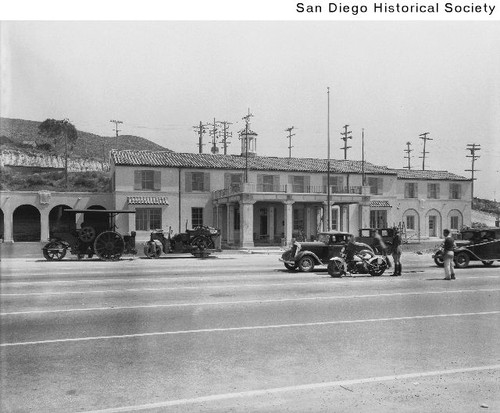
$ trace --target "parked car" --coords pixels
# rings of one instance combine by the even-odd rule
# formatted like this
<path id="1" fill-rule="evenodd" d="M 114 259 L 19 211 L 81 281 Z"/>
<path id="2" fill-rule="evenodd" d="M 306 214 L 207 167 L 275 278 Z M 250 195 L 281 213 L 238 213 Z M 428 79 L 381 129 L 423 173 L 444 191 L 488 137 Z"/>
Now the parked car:
<path id="1" fill-rule="evenodd" d="M 303 272 L 308 272 L 313 271 L 314 267 L 318 265 L 327 265 L 332 257 L 340 257 L 342 251 L 349 241 L 352 234 L 346 232 L 332 231 L 319 233 L 316 240 L 311 242 L 303 242 L 295 241 L 290 249 L 284 252 L 280 259 L 284 264 L 287 269 L 292 271 L 297 269 Z M 360 252 L 364 250 L 368 251 L 374 256 L 374 250 L 365 243 L 355 242 L 356 253 Z"/>
<path id="2" fill-rule="evenodd" d="M 378 231 L 387 248 L 386 254 L 391 255 L 392 253 L 392 245 L 395 229 L 396 228 L 365 228 L 359 230 L 359 237 L 357 237 L 357 241 L 365 243 L 371 246 L 375 251 L 375 233 Z M 377 251 L 375 252 L 379 253 L 382 251 Z"/>
<path id="3" fill-rule="evenodd" d="M 460 233 L 459 238 L 455 242 L 456 246 L 454 258 L 456 268 L 464 268 L 468 266 L 471 261 L 481 261 L 486 266 L 491 266 L 495 261 L 500 260 L 500 228 L 495 227 L 493 228 L 463 229 Z M 439 266 L 443 266 L 443 246 L 433 254 L 434 263 Z"/>

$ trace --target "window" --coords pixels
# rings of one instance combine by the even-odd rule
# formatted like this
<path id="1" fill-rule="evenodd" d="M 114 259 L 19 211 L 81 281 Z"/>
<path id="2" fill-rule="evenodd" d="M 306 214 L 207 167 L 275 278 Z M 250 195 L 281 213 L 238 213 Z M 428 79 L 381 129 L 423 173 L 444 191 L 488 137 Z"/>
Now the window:
<path id="1" fill-rule="evenodd" d="M 373 228 L 386 228 L 387 226 L 387 211 L 383 210 L 374 210 L 370 211 L 370 227 Z"/>
<path id="2" fill-rule="evenodd" d="M 186 192 L 194 192 L 192 191 L 201 192 L 206 192 L 210 191 L 210 174 L 202 172 L 186 172 L 185 179 L 185 187 Z"/>
<path id="3" fill-rule="evenodd" d="M 405 183 L 405 198 L 416 198 L 418 197 L 417 188 L 417 183 Z"/>
<path id="4" fill-rule="evenodd" d="M 141 231 L 146 231 L 156 229 L 161 229 L 162 225 L 161 212 L 162 212 L 161 208 L 138 208 L 136 211 L 136 230 Z"/>
<path id="5" fill-rule="evenodd" d="M 409 215 L 407 216 L 406 217 L 406 228 L 409 230 L 415 230 L 415 216 L 413 215 Z"/>
<path id="6" fill-rule="evenodd" d="M 461 199 L 461 185 L 456 183 L 451 183 L 450 186 L 450 193 L 449 198 L 452 199 Z"/>
<path id="7" fill-rule="evenodd" d="M 160 171 L 146 170 L 139 170 L 134 172 L 134 190 L 144 190 L 159 191 L 161 188 L 161 175 Z"/>
<path id="8" fill-rule="evenodd" d="M 457 216 L 451 216 L 450 219 L 450 229 L 454 230 L 458 230 L 459 228 L 459 217 Z"/>
<path id="9" fill-rule="evenodd" d="M 343 183 L 343 177 L 341 176 L 330 176 L 330 184 L 331 192 L 336 193 L 342 193 L 344 192 Z M 327 176 L 323 176 L 323 185 L 325 188 L 324 190 L 326 193 L 327 189 L 327 184 L 328 178 Z"/>
<path id="10" fill-rule="evenodd" d="M 430 199 L 439 199 L 439 197 L 440 187 L 438 183 L 429 183 L 427 188 L 428 190 L 428 192 L 427 197 Z"/>
<path id="11" fill-rule="evenodd" d="M 370 187 L 370 194 L 377 195 L 381 195 L 383 192 L 383 180 L 382 178 L 372 177 L 368 177 L 368 184 Z"/>
<path id="12" fill-rule="evenodd" d="M 191 212 L 191 216 L 192 228 L 203 226 L 203 208 L 195 207 L 193 207 Z"/>
<path id="13" fill-rule="evenodd" d="M 280 190 L 279 185 L 280 181 L 279 180 L 279 175 L 269 175 L 259 174 L 257 177 L 257 191 L 262 192 L 277 192 Z"/>
<path id="14" fill-rule="evenodd" d="M 289 188 L 290 186 L 292 188 L 292 192 L 297 193 L 302 193 L 309 192 L 310 190 L 310 178 L 309 176 L 305 176 L 301 175 L 303 176 L 289 176 L 288 180 L 289 184 Z"/>

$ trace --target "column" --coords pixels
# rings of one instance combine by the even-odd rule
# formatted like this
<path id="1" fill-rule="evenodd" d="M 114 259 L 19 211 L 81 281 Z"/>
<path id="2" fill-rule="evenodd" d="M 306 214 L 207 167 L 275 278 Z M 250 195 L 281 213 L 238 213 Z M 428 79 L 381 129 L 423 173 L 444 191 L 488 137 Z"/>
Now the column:
<path id="1" fill-rule="evenodd" d="M 4 210 L 4 242 L 8 242 L 12 243 L 13 241 L 13 211 L 9 208 Z"/>
<path id="2" fill-rule="evenodd" d="M 40 217 L 41 241 L 46 243 L 49 239 L 49 212 L 50 212 L 48 208 L 43 208 L 40 212 Z"/>
<path id="3" fill-rule="evenodd" d="M 234 244 L 234 230 L 235 208 L 235 204 L 229 203 L 227 205 L 227 224 L 226 222 L 227 228 L 227 243 L 230 245 Z"/>
<path id="4" fill-rule="evenodd" d="M 292 238 L 293 222 L 293 207 L 294 201 L 287 200 L 289 201 L 284 201 L 285 215 L 285 242 L 287 245 L 291 242 Z"/>
<path id="5" fill-rule="evenodd" d="M 275 209 L 273 206 L 269 206 L 271 207 L 268 207 L 268 226 L 269 242 L 272 243 L 274 242 L 275 233 L 275 229 L 274 224 L 275 219 L 274 215 Z"/>
<path id="6" fill-rule="evenodd" d="M 254 201 L 244 200 L 240 202 L 240 231 L 241 247 L 246 248 L 250 248 L 254 247 L 253 234 L 253 209 Z"/>
<path id="7" fill-rule="evenodd" d="M 312 234 L 313 236 L 311 229 L 312 229 L 311 218 L 311 208 L 308 206 L 306 206 L 305 211 L 305 216 L 306 214 L 305 220 L 305 224 L 304 235 L 306 238 L 306 240 L 309 240 L 311 236 Z"/>
<path id="8" fill-rule="evenodd" d="M 316 227 L 318 231 L 325 231 L 326 229 L 325 218 L 326 202 L 324 202 L 322 207 L 317 207 L 316 212 Z M 320 226 L 321 223 L 321 228 Z"/>

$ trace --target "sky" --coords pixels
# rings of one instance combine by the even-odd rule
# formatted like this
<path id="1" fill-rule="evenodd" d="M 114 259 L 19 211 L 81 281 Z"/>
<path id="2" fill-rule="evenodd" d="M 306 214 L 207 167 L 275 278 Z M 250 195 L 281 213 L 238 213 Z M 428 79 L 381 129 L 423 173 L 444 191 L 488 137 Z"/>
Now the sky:
<path id="1" fill-rule="evenodd" d="M 425 169 L 446 170 L 469 178 L 471 164 L 467 144 L 480 144 L 474 196 L 500 200 L 500 21 L 419 21 L 255 20 L 232 20 L 230 15 L 223 20 L 24 20 L 5 20 L 1 22 L 2 83 L 1 116 L 39 121 L 68 118 L 79 130 L 110 136 L 114 134 L 114 120 L 120 120 L 120 134 L 138 135 L 178 152 L 198 152 L 198 138 L 193 127 L 201 122 L 228 121 L 233 135 L 227 153 L 240 154 L 238 132 L 244 128 L 243 117 L 252 112 L 251 129 L 257 133 L 257 155 L 287 157 L 289 152 L 286 128 L 294 127 L 292 156 L 326 158 L 329 138 L 331 159 L 343 159 L 341 134 L 346 124 L 352 133 L 346 158 L 361 160 L 361 136 L 364 129 L 366 161 L 399 169 L 407 165 L 404 150 L 411 141 L 411 169 L 422 169 L 423 133 L 427 133 Z M 204 136 L 204 153 L 210 153 L 209 136 Z"/>

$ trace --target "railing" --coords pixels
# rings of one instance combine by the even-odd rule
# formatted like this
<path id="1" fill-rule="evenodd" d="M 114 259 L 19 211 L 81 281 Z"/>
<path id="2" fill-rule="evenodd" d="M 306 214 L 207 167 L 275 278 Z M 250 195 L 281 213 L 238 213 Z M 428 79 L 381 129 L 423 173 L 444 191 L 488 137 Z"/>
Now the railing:
<path id="1" fill-rule="evenodd" d="M 255 184 L 248 184 L 234 185 L 228 188 L 217 190 L 212 192 L 214 198 L 226 197 L 234 194 L 238 194 L 243 192 L 252 193 L 294 193 L 317 194 L 327 194 L 327 186 L 322 185 L 320 186 L 307 186 L 293 185 L 289 184 L 285 185 Z M 362 194 L 362 186 L 344 186 L 340 187 L 336 186 L 331 186 L 330 190 L 331 194 Z M 243 189 L 245 186 L 245 192 Z"/>

